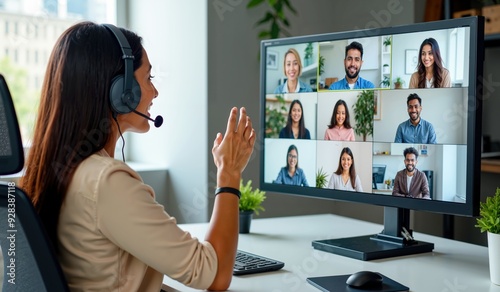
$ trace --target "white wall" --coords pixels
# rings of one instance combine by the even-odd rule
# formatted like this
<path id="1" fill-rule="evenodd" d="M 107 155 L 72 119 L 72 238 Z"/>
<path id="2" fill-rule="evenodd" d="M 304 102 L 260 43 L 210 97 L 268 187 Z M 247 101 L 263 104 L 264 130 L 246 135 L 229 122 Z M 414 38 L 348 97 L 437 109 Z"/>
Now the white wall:
<path id="1" fill-rule="evenodd" d="M 206 28 L 208 3 L 204 1 L 196 1 L 196 6 L 190 1 L 166 1 L 144 0 L 142 1 L 129 1 L 129 10 L 128 27 L 143 37 L 143 44 L 148 53 L 153 68 L 152 73 L 159 95 L 153 102 L 151 112 L 152 116 L 160 114 L 164 119 L 164 124 L 158 129 L 152 127 L 148 134 L 133 135 L 126 146 L 134 149 L 129 160 L 161 165 L 168 169 L 167 188 L 166 193 L 157 193 L 157 197 L 167 202 L 166 210 L 181 222 L 205 222 L 208 217 L 207 206 L 208 202 L 207 193 L 208 186 L 207 167 L 208 159 L 207 136 L 207 32 Z"/>

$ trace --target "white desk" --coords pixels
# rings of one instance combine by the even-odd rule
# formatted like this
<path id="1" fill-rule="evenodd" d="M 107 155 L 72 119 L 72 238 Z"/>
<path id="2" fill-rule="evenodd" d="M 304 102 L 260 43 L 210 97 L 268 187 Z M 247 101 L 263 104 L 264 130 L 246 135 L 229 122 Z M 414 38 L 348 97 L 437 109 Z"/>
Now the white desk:
<path id="1" fill-rule="evenodd" d="M 242 276 L 233 276 L 230 291 L 301 291 L 321 291 L 306 282 L 307 277 L 351 274 L 358 271 L 367 270 L 379 272 L 409 287 L 410 291 L 435 292 L 500 292 L 500 287 L 493 284 L 489 279 L 488 252 L 486 247 L 450 240 L 418 233 L 414 233 L 415 239 L 435 243 L 435 248 L 432 253 L 428 253 L 370 261 L 362 261 L 312 249 L 311 240 L 338 238 L 380 233 L 382 225 L 357 220 L 329 214 L 319 215 L 285 217 L 253 220 L 250 234 L 240 234 L 238 248 L 250 252 L 276 259 L 285 262 L 285 267 L 279 271 Z M 203 240 L 207 224 L 183 224 L 181 227 Z M 164 283 L 169 286 L 166 291 L 195 291 L 165 276 Z"/>

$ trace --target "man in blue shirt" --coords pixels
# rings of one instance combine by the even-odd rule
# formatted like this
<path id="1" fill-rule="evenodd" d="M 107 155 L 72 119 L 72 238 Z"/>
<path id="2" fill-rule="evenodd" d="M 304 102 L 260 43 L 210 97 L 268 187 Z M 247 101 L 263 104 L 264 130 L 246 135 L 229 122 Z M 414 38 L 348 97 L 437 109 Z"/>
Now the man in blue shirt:
<path id="1" fill-rule="evenodd" d="M 394 142 L 397 143 L 411 143 L 432 144 L 436 144 L 436 134 L 432 124 L 422 119 L 420 115 L 422 109 L 421 102 L 421 98 L 417 94 L 413 93 L 408 96 L 407 101 L 407 107 L 408 113 L 410 118 L 406 121 L 402 123 L 398 126 Z"/>
<path id="2" fill-rule="evenodd" d="M 373 83 L 367 80 L 360 77 L 359 74 L 363 61 L 362 59 L 363 55 L 363 47 L 361 43 L 354 41 L 346 47 L 344 63 L 346 75 L 344 78 L 330 85 L 329 90 L 338 90 L 361 89 L 369 89 L 375 87 Z"/>

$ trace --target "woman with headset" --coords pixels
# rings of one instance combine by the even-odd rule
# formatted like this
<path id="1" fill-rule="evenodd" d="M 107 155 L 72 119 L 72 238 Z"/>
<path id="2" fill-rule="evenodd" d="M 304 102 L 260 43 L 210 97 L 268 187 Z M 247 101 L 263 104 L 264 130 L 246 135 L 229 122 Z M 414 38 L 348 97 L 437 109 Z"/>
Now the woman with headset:
<path id="1" fill-rule="evenodd" d="M 158 93 L 151 81 L 151 65 L 138 35 L 127 30 L 88 22 L 80 22 L 67 29 L 59 38 L 50 57 L 43 86 L 33 141 L 21 185 L 30 196 L 55 247 L 70 288 L 82 290 L 111 291 L 160 291 L 164 274 L 193 288 L 221 290 L 227 289 L 231 281 L 238 236 L 238 206 L 240 178 L 252 152 L 256 135 L 245 109 L 231 109 L 225 134 L 218 133 L 214 141 L 212 152 L 217 171 L 217 188 L 212 218 L 205 239 L 200 241 L 178 227 L 175 219 L 166 213 L 163 206 L 156 202 L 154 190 L 143 182 L 139 175 L 126 164 L 113 158 L 116 142 L 125 131 L 147 132 L 150 126 L 144 116 L 149 117 L 149 109 Z"/>

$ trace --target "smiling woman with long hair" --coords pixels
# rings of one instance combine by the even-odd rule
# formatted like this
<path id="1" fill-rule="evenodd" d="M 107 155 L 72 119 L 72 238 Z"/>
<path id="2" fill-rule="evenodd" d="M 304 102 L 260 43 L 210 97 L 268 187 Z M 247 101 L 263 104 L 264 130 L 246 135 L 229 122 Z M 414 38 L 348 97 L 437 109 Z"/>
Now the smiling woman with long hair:
<path id="1" fill-rule="evenodd" d="M 451 80 L 449 71 L 444 67 L 438 43 L 434 38 L 428 38 L 423 41 L 419 50 L 419 56 L 417 68 L 417 71 L 412 74 L 410 82 L 409 88 L 434 88 L 451 87 Z"/>
<path id="2" fill-rule="evenodd" d="M 310 134 L 309 130 L 305 127 L 304 116 L 302 103 L 298 100 L 293 100 L 290 106 L 287 122 L 286 126 L 280 131 L 279 138 L 304 139 L 310 139 Z"/>
<path id="3" fill-rule="evenodd" d="M 354 131 L 350 123 L 350 117 L 349 110 L 347 104 L 344 100 L 340 99 L 336 103 L 333 110 L 331 118 L 330 123 L 325 131 L 324 140 L 347 141 L 355 141 Z"/>
<path id="4" fill-rule="evenodd" d="M 362 192 L 363 190 L 361 185 L 361 181 L 359 177 L 356 173 L 354 159 L 354 155 L 349 147 L 344 147 L 341 151 L 337 170 L 333 173 L 328 184 L 328 188 L 342 190 L 355 191 Z"/>

